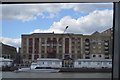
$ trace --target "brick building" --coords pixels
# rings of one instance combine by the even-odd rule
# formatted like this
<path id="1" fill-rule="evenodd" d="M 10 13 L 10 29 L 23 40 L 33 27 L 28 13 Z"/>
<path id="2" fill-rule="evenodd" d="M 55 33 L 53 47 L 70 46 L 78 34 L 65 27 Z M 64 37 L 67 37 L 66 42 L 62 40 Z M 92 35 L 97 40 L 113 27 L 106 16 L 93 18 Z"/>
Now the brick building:
<path id="1" fill-rule="evenodd" d="M 102 32 L 97 32 L 97 31 L 90 35 L 77 34 L 67 33 L 63 34 L 47 33 L 42 33 L 24 34 L 22 36 L 22 40 L 21 55 L 24 61 L 29 61 L 36 60 L 38 58 L 53 58 L 64 59 L 68 58 L 77 59 L 110 59 L 112 54 L 112 30 L 111 28 L 107 30 Z"/>
<path id="2" fill-rule="evenodd" d="M 113 40 L 112 31 L 111 27 L 110 29 L 104 31 L 100 33 L 96 31 L 97 32 L 95 32 L 91 35 L 84 35 L 83 40 L 83 48 L 84 58 L 87 59 L 87 58 L 90 59 L 88 58 L 95 59 L 111 59 L 112 57 L 112 45 L 113 41 L 112 43 Z"/>
<path id="3" fill-rule="evenodd" d="M 11 59 L 15 59 L 17 52 L 16 48 L 12 46 L 4 44 L 0 42 L 0 57 L 4 57 L 6 59 L 7 58 Z"/>

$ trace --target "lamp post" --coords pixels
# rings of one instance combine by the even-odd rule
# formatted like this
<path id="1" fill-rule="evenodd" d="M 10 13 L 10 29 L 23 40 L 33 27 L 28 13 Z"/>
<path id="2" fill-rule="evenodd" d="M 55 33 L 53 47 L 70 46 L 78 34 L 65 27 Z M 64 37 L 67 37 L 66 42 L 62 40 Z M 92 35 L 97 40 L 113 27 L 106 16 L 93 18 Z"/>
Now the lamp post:
<path id="1" fill-rule="evenodd" d="M 67 31 L 68 26 L 67 25 L 63 33 L 65 33 L 66 29 Z"/>

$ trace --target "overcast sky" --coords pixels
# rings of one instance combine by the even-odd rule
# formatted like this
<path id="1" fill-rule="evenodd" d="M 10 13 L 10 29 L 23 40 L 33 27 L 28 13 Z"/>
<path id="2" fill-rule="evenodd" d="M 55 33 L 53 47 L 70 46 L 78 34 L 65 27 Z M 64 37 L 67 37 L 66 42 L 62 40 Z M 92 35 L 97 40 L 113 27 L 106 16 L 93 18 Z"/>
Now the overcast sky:
<path id="1" fill-rule="evenodd" d="M 0 25 L 2 22 L 2 37 L 0 34 L 0 41 L 1 41 L 6 44 L 11 45 L 15 47 L 20 47 L 21 41 L 21 34 L 41 33 L 53 32 L 54 30 L 54 33 L 63 33 L 64 30 L 66 26 L 70 26 L 69 27 L 66 32 L 67 33 L 72 33 L 87 34 L 91 34 L 96 31 L 100 31 L 99 32 L 103 31 L 112 27 L 113 17 L 113 4 L 111 3 L 68 3 L 54 3 L 50 4 L 4 4 L 0 5 L 0 7 L 2 7 L 2 13 L 0 13 Z"/>

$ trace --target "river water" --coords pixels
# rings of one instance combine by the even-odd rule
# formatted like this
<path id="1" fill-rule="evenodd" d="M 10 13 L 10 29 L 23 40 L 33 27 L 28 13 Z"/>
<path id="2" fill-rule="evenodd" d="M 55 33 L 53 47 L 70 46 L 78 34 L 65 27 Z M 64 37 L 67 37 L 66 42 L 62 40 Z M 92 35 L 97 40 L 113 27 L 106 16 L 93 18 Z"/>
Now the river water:
<path id="1" fill-rule="evenodd" d="M 2 78 L 111 78 L 111 75 L 113 74 L 109 73 L 77 73 L 73 72 L 75 73 L 70 72 L 66 72 L 52 73 L 44 73 L 46 72 L 40 73 L 41 72 L 34 73 L 30 72 L 32 73 L 24 72 L 15 73 L 13 72 L 2 72 Z"/>

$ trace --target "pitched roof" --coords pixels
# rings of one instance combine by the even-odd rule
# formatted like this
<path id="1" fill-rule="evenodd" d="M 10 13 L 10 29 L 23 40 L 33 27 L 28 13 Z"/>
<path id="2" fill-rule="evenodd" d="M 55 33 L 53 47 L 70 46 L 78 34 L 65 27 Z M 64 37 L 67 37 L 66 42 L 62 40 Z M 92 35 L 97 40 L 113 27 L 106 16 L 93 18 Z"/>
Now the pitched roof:
<path id="1" fill-rule="evenodd" d="M 97 35 L 101 34 L 97 31 L 92 34 L 93 35 Z"/>

